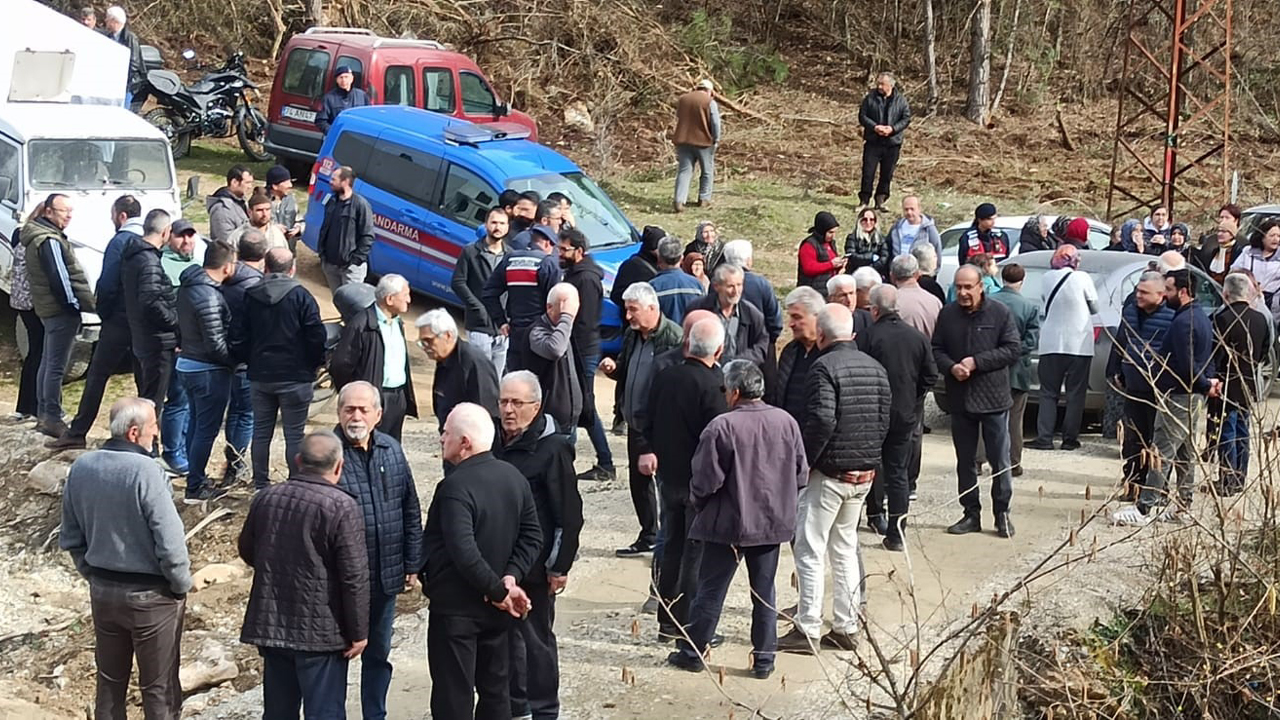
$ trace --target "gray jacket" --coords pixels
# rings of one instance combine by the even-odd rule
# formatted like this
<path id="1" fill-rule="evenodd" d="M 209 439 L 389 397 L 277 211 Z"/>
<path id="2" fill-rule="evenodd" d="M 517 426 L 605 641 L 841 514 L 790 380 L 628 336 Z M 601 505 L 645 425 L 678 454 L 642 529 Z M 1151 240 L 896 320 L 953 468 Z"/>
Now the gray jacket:
<path id="1" fill-rule="evenodd" d="M 206 198 L 206 208 L 208 212 L 210 225 L 209 240 L 214 241 L 226 241 L 236 229 L 248 223 L 248 211 L 245 199 L 237 198 L 224 186 Z"/>
<path id="2" fill-rule="evenodd" d="M 183 523 L 176 509 L 169 484 L 162 470 L 143 448 L 125 440 L 111 439 L 99 450 L 83 454 L 71 465 L 63 495 L 60 547 L 70 552 L 78 570 L 85 575 L 168 587 L 175 594 L 185 594 L 192 588 L 192 581 Z"/>
<path id="3" fill-rule="evenodd" d="M 922 215 L 921 224 L 913 244 L 926 240 L 932 245 L 940 262 L 942 255 L 942 244 L 939 232 L 933 219 L 926 215 Z M 910 252 L 911 246 L 903 247 L 902 230 L 906 223 L 906 218 L 900 218 L 893 225 L 889 234 L 890 253 L 893 258 Z"/>

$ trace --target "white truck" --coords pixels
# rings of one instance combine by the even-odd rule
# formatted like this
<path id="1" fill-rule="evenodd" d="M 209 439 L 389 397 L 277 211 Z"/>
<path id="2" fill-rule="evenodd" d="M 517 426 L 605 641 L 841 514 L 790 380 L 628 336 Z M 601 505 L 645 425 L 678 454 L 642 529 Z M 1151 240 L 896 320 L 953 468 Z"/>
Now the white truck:
<path id="1" fill-rule="evenodd" d="M 0 24 L 0 291 L 10 292 L 12 278 L 13 238 L 34 207 L 54 192 L 69 196 L 74 216 L 66 231 L 92 287 L 101 271 L 103 253 L 114 232 L 109 210 L 117 198 L 127 194 L 137 197 L 145 213 L 159 207 L 178 217 L 181 206 L 174 166 L 167 139 L 160 131 L 127 109 L 124 104 L 129 55 L 127 48 L 34 0 L 13 0 L 4 24 Z M 97 338 L 98 317 L 85 312 L 81 340 L 91 343 Z"/>

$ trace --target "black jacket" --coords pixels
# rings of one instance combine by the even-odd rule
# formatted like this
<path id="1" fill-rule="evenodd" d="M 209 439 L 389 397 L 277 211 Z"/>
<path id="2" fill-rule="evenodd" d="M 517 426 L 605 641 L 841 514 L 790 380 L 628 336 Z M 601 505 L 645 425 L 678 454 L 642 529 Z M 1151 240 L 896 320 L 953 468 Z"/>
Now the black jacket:
<path id="1" fill-rule="evenodd" d="M 1040 218 L 1034 216 L 1024 224 L 1020 232 L 1019 241 L 1019 253 L 1025 253 L 1040 250 L 1055 250 L 1061 242 L 1051 232 L 1046 236 L 1042 236 L 1039 231 Z"/>
<path id="2" fill-rule="evenodd" d="M 658 271 L 655 251 L 643 248 L 622 263 L 617 270 L 609 298 L 620 308 L 624 307 L 623 294 L 635 282 L 647 282 L 655 277 Z M 656 249 L 656 240 L 654 245 Z"/>
<path id="3" fill-rule="evenodd" d="M 812 362 L 820 352 L 815 345 L 806 353 L 804 345 L 797 340 L 793 340 L 784 347 L 779 356 L 778 365 L 777 380 L 772 392 L 768 395 L 767 400 L 770 404 L 785 410 L 796 420 L 798 424 L 802 423 L 806 406 L 805 389 L 805 378 Z M 796 384 L 792 388 L 793 376 Z M 797 371 L 801 375 L 795 378 Z"/>
<path id="4" fill-rule="evenodd" d="M 953 413 L 959 410 L 977 414 L 998 413 L 1010 409 L 1012 402 L 1009 368 L 1020 360 L 1021 340 L 1013 315 L 1005 305 L 984 298 L 977 311 L 968 312 L 957 303 L 947 304 L 940 313 L 931 343 L 938 371 L 945 377 L 949 403 Z M 977 370 L 964 382 L 957 381 L 952 373 L 952 367 L 972 355 Z"/>
<path id="5" fill-rule="evenodd" d="M 340 88 L 334 87 L 323 95 L 321 109 L 316 115 L 315 124 L 322 134 L 327 134 L 332 124 L 341 112 L 350 108 L 370 105 L 368 96 L 363 90 L 353 85 L 350 90 L 344 91 Z"/>
<path id="6" fill-rule="evenodd" d="M 921 275 L 918 280 L 919 286 L 937 298 L 944 307 L 947 303 L 946 294 L 935 277 L 926 275 Z"/>
<path id="7" fill-rule="evenodd" d="M 862 102 L 859 114 L 859 121 L 864 129 L 864 138 L 868 143 L 888 145 L 901 145 L 903 141 L 903 133 L 910 123 L 912 118 L 908 102 L 900 89 L 895 87 L 893 93 L 886 98 L 876 88 L 869 92 Z M 875 125 L 889 125 L 893 127 L 893 133 L 887 137 L 881 136 L 874 131 Z"/>
<path id="8" fill-rule="evenodd" d="M 468 402 L 480 405 L 494 417 L 498 417 L 499 379 L 493 363 L 478 350 L 463 340 L 458 340 L 452 353 L 437 364 L 433 380 L 433 411 L 439 423 L 441 433 L 448 415 L 459 403 Z"/>
<path id="9" fill-rule="evenodd" d="M 836 342 L 820 352 L 806 378 L 807 409 L 801 428 L 807 460 L 811 467 L 830 477 L 836 477 L 845 471 L 865 471 L 879 468 L 882 446 L 890 426 L 892 398 L 888 377 L 883 367 L 868 355 L 858 350 L 853 341 Z"/>
<path id="10" fill-rule="evenodd" d="M 135 94 L 140 90 L 146 79 L 146 69 L 141 50 L 141 44 L 136 35 L 127 24 L 121 30 L 118 39 L 112 37 L 110 32 L 105 27 L 101 30 L 105 36 L 116 41 L 128 49 L 130 54 L 128 69 L 128 88 Z"/>
<path id="11" fill-rule="evenodd" d="M 373 214 L 368 201 L 354 191 L 348 200 L 342 201 L 332 193 L 325 198 L 323 205 L 323 218 L 317 241 L 317 252 L 321 259 L 329 264 L 344 267 L 363 264 L 368 260 L 374 241 Z"/>
<path id="12" fill-rule="evenodd" d="M 1250 307 L 1247 302 L 1236 302 L 1224 306 L 1215 313 L 1212 320 L 1217 341 L 1215 345 L 1215 366 L 1222 380 L 1224 397 L 1236 408 L 1248 413 L 1258 398 L 1257 377 L 1257 367 L 1266 361 L 1269 349 L 1270 321 L 1268 317 Z"/>
<path id="13" fill-rule="evenodd" d="M 552 287 L 561 280 L 562 274 L 557 258 L 535 249 L 513 251 L 504 256 L 486 282 L 481 297 L 492 321 L 498 327 L 508 323 L 514 328 L 526 328 L 540 315 L 545 312 L 546 299 Z M 518 354 L 521 350 L 513 339 L 510 350 Z M 551 233 L 545 226 L 536 226 L 544 229 L 538 232 Z"/>
<path id="14" fill-rule="evenodd" d="M 572 335 L 575 348 L 580 357 L 598 357 L 600 353 L 600 326 L 603 298 L 603 284 L 604 270 L 588 255 L 564 272 L 563 281 L 572 285 L 578 290 L 580 305 L 578 314 L 575 318 Z"/>
<path id="15" fill-rule="evenodd" d="M 134 217 L 128 220 L 119 229 L 109 242 L 103 256 L 102 268 L 95 289 L 96 312 L 103 322 L 114 319 L 123 305 L 121 278 L 121 267 L 124 251 L 135 240 L 141 240 L 142 219 Z M 120 319 L 127 321 L 120 312 Z"/>
<path id="16" fill-rule="evenodd" d="M 553 326 L 544 312 L 529 329 L 528 346 L 524 366 L 538 377 L 543 396 L 542 409 L 553 418 L 559 428 L 566 432 L 578 425 L 584 408 L 584 384 L 581 378 L 581 365 L 572 340 L 572 329 L 576 324 L 573 316 L 564 313 Z"/>
<path id="17" fill-rule="evenodd" d="M 121 285 L 126 313 L 129 320 L 134 355 L 141 359 L 176 347 L 178 323 L 176 290 L 161 265 L 162 250 L 139 238 L 125 248 L 121 268 Z"/>
<path id="18" fill-rule="evenodd" d="M 249 289 L 261 283 L 264 277 L 263 272 L 242 263 L 238 263 L 234 274 L 223 283 L 221 290 L 230 311 L 233 323 L 239 321 L 245 312 L 246 294 Z"/>
<path id="19" fill-rule="evenodd" d="M 858 348 L 876 360 L 886 371 L 892 395 L 890 431 L 896 433 L 911 432 L 919 420 L 915 415 L 916 403 L 936 384 L 938 373 L 929 338 L 902 320 L 898 314 L 890 313 L 882 316 L 869 328 L 857 334 L 856 341 Z"/>
<path id="20" fill-rule="evenodd" d="M 372 306 L 355 315 L 343 326 L 342 335 L 329 360 L 329 371 L 334 381 L 334 387 L 340 388 L 352 381 L 362 380 L 382 389 L 385 358 L 385 348 L 382 336 L 379 330 L 376 306 Z M 412 417 L 419 417 L 409 360 L 407 351 L 405 357 L 405 381 L 404 389 L 407 407 L 406 414 Z M 403 326 L 402 320 L 397 318 L 393 321 Z"/>
<path id="21" fill-rule="evenodd" d="M 689 485 L 692 473 L 692 462 L 702 432 L 712 419 L 728 410 L 724 392 L 723 374 L 718 367 L 709 367 L 698 359 L 687 359 L 663 370 L 654 379 L 650 395 L 651 421 L 647 429 L 647 437 L 653 451 L 660 459 L 662 489 L 665 494 L 680 497 L 684 503 L 689 504 Z"/>
<path id="22" fill-rule="evenodd" d="M 729 339 L 726 339 L 726 351 L 719 360 L 724 365 L 735 359 L 748 359 L 764 371 L 766 363 L 773 363 L 774 346 L 771 344 L 764 316 L 759 309 L 748 300 L 743 299 L 738 302 L 739 321 L 732 354 L 728 352 Z M 720 309 L 720 303 L 717 295 L 712 293 L 691 304 L 687 310 L 703 309 L 713 313 L 723 322 L 724 317 Z"/>
<path id="23" fill-rule="evenodd" d="M 219 287 L 201 266 L 194 265 L 181 272 L 178 294 L 178 309 L 182 354 L 185 358 L 229 368 L 235 365 L 229 350 L 230 311 Z"/>
<path id="24" fill-rule="evenodd" d="M 520 582 L 532 571 L 542 548 L 542 533 L 530 484 L 516 468 L 486 452 L 461 461 L 436 487 L 428 511 L 423 537 L 424 569 L 421 576 L 424 594 L 430 597 L 430 613 L 499 619 L 501 612 L 488 603 L 502 601 L 508 594 L 502 582 L 502 576 L 510 575 Z"/>
<path id="25" fill-rule="evenodd" d="M 497 333 L 499 327 L 492 319 L 482 298 L 485 285 L 494 268 L 490 266 L 484 257 L 488 238 L 483 238 L 463 247 L 455 266 L 450 285 L 464 308 L 464 326 L 469 331 L 477 331 L 492 335 Z M 504 241 L 503 256 L 511 252 L 511 248 Z"/>
<path id="26" fill-rule="evenodd" d="M 351 444 L 339 427 L 334 431 L 343 441 L 344 466 L 338 485 L 357 499 L 362 512 L 365 545 L 367 549 L 372 594 L 391 595 L 400 593 L 404 587 L 405 575 L 417 575 L 422 567 L 422 518 L 419 499 L 411 471 L 400 444 L 390 436 L 372 429 L 369 451 Z"/>
<path id="27" fill-rule="evenodd" d="M 347 492 L 321 478 L 303 475 L 256 493 L 238 540 L 239 557 L 254 570 L 253 582 L 239 641 L 257 646 L 307 652 L 331 652 L 345 650 L 351 643 L 369 638 L 369 569 L 358 502 Z"/>
<path id="28" fill-rule="evenodd" d="M 513 465 L 528 482 L 534 499 L 542 535 L 542 548 L 524 582 L 527 587 L 546 584 L 546 574 L 563 575 L 569 573 L 578 551 L 580 534 L 583 524 L 583 509 L 574 466 L 574 447 L 568 436 L 558 432 L 552 419 L 546 414 L 537 417 L 526 431 L 509 443 L 503 441 L 501 424 L 497 423 L 493 456 Z"/>
<path id="29" fill-rule="evenodd" d="M 326 332 L 315 300 L 307 289 L 287 274 L 272 273 L 246 292 L 244 315 L 233 325 L 232 348 L 234 357 L 248 364 L 247 376 L 249 380 L 259 382 L 314 382 L 317 370 L 324 362 Z"/>

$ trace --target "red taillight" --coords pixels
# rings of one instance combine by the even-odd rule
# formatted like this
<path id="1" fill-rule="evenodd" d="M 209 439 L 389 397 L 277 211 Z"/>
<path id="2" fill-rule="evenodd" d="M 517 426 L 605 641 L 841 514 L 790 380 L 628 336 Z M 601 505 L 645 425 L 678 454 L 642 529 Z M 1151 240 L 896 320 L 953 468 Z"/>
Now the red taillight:
<path id="1" fill-rule="evenodd" d="M 312 167 L 309 180 L 308 191 L 308 195 L 310 195 L 314 192 L 317 175 L 320 165 L 320 160 L 317 160 Z"/>

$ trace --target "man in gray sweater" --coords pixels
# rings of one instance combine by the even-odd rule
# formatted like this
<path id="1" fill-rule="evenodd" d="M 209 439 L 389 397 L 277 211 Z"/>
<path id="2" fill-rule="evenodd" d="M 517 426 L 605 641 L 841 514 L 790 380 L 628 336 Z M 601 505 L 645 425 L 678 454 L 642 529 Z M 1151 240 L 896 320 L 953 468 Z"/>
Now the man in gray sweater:
<path id="1" fill-rule="evenodd" d="M 148 399 L 126 398 L 115 402 L 110 411 L 111 438 L 101 449 L 84 454 L 71 465 L 64 490 L 60 547 L 70 552 L 78 570 L 90 581 L 91 607 L 96 636 L 97 692 L 94 717 L 124 718 L 133 656 L 137 654 L 140 687 L 146 719 L 180 717 L 182 698 L 179 680 L 180 642 L 186 594 L 193 586 L 182 520 L 178 514 L 164 472 L 148 453 L 159 431 L 154 404 Z"/>

